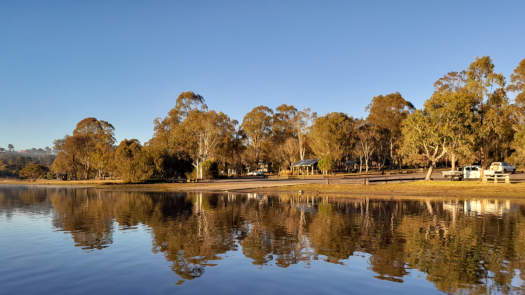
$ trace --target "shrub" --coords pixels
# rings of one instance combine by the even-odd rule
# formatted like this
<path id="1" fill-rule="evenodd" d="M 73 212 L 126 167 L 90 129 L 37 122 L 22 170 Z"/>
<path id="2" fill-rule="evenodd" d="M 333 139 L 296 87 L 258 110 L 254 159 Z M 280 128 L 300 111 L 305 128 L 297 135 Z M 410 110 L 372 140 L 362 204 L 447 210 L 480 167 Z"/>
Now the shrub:
<path id="1" fill-rule="evenodd" d="M 49 168 L 45 166 L 34 163 L 31 163 L 27 165 L 19 172 L 19 177 L 27 179 L 37 179 L 46 177 L 47 174 L 49 170 Z"/>
<path id="2" fill-rule="evenodd" d="M 327 155 L 325 156 L 324 156 L 319 160 L 318 165 L 319 169 L 324 173 L 322 174 L 328 174 L 333 168 L 333 161 L 331 157 Z"/>

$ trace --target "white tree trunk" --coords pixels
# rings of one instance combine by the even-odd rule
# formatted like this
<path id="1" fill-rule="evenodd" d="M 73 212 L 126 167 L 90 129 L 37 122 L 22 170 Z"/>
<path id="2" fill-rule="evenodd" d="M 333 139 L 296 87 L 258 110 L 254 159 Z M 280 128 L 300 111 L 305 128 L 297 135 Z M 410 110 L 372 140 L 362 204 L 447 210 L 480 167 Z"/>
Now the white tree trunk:
<path id="1" fill-rule="evenodd" d="M 432 163 L 429 167 L 427 171 L 427 173 L 425 177 L 425 180 L 429 181 L 430 179 L 431 181 L 431 177 L 433 169 L 434 163 Z"/>

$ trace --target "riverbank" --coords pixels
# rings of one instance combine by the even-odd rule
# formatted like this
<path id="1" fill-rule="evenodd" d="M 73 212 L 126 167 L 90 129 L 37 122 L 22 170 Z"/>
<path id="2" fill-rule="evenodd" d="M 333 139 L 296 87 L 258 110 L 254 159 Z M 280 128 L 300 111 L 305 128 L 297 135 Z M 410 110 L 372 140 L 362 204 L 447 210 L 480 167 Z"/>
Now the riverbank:
<path id="1" fill-rule="evenodd" d="M 304 179 L 300 180 L 294 179 L 289 180 L 283 179 L 270 180 L 266 179 L 231 179 L 197 183 L 162 183 L 140 184 L 128 184 L 117 181 L 75 181 L 41 180 L 34 181 L 18 180 L 0 180 L 0 184 L 35 186 L 91 187 L 106 190 L 158 192 L 191 191 L 217 192 L 274 193 L 284 193 L 318 195 L 325 195 L 347 197 L 363 196 L 402 197 L 410 196 L 421 197 L 456 197 L 466 198 L 475 197 L 498 198 L 525 198 L 525 183 L 511 184 L 483 184 L 479 182 L 421 181 L 394 183 L 383 183 L 366 185 L 350 183 L 341 183 L 327 184 L 321 179 Z"/>
<path id="2" fill-rule="evenodd" d="M 525 199 L 525 183 L 513 184 L 485 184 L 478 182 L 461 182 L 439 181 L 416 181 L 414 182 L 366 185 L 352 184 L 309 184 L 259 189 L 256 192 L 265 193 L 298 193 L 320 195 L 341 196 L 371 196 L 394 197 L 406 196 L 421 197 L 458 198 L 521 198 Z"/>

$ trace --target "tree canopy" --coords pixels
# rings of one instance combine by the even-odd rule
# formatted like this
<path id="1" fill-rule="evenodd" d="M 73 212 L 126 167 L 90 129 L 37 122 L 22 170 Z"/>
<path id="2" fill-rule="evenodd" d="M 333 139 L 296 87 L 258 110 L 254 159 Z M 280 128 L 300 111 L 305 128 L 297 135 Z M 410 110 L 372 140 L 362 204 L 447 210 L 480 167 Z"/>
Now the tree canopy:
<path id="1" fill-rule="evenodd" d="M 450 165 L 454 170 L 457 164 L 479 164 L 486 168 L 490 162 L 508 160 L 524 166 L 522 149 L 525 118 L 525 58 L 510 75 L 508 85 L 504 75 L 497 72 L 491 57 L 476 57 L 467 68 L 449 72 L 434 83 L 434 91 L 419 110 L 399 92 L 375 95 L 365 109 L 367 113 L 363 118 L 354 118 L 340 111 L 319 115 L 308 108 L 285 104 L 274 107 L 259 105 L 246 113 L 240 124 L 221 111 L 208 109 L 204 96 L 192 91 L 185 91 L 179 94 L 165 117 L 154 119 L 153 137 L 142 146 L 137 140 L 124 140 L 117 146 L 114 126 L 106 121 L 91 117 L 80 120 L 70 135 L 55 141 L 52 153 L 56 155 L 48 175 L 64 179 L 90 179 L 121 178 L 131 181 L 143 181 L 149 178 L 164 180 L 192 177 L 201 180 L 205 175 L 224 176 L 241 175 L 256 170 L 261 172 L 290 173 L 293 162 L 310 158 L 330 158 L 334 172 L 350 169 L 345 163 L 359 163 L 359 171 L 379 170 L 418 166 L 432 167 Z M 17 175 L 29 163 L 48 165 L 34 160 L 14 160 L 18 154 L 10 143 L 6 149 L 0 149 L 3 175 Z M 136 176 L 130 169 L 139 169 Z M 207 169 L 212 169 L 215 173 L 207 173 Z M 428 169 L 427 179 L 433 170 Z"/>

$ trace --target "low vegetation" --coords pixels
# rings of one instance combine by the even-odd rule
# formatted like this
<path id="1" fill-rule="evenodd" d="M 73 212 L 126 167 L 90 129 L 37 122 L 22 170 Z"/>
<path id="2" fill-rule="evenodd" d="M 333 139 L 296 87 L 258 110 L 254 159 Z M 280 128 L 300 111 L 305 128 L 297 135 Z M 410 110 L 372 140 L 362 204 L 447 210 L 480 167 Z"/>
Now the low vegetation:
<path id="1" fill-rule="evenodd" d="M 263 188 L 256 190 L 260 192 L 287 192 L 299 194 L 315 194 L 324 195 L 328 194 L 334 197 L 340 197 L 357 196 L 364 197 L 368 196 L 394 198 L 419 197 L 436 197 L 483 198 L 525 198 L 525 183 L 513 184 L 483 184 L 479 182 L 461 182 L 439 181 L 415 181 L 417 182 L 403 183 L 375 184 L 371 185 L 349 184 L 305 184 L 289 186 L 273 187 Z"/>

